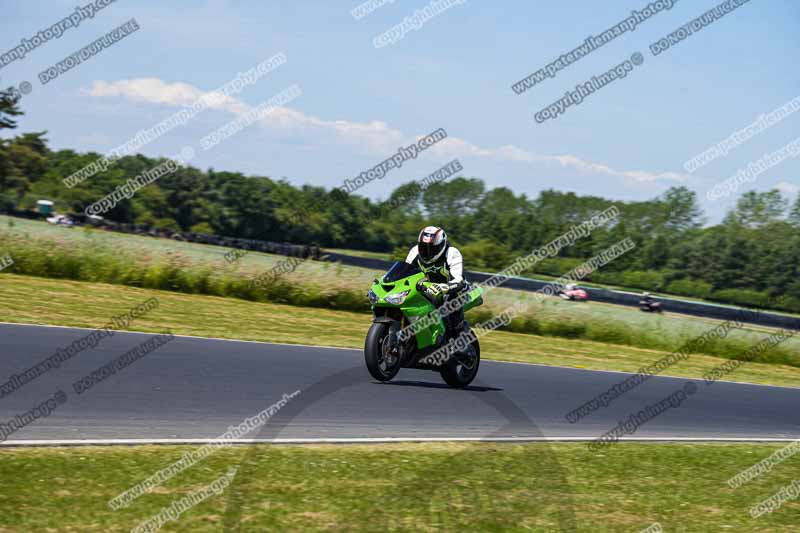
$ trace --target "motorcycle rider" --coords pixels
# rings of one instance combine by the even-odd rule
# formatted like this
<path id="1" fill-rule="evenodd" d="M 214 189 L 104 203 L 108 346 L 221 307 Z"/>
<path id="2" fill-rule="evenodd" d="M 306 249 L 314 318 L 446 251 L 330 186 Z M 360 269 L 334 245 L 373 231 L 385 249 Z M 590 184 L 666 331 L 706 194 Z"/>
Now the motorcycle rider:
<path id="1" fill-rule="evenodd" d="M 455 298 L 468 286 L 463 276 L 463 262 L 462 255 L 458 249 L 448 243 L 447 236 L 443 229 L 435 226 L 426 226 L 419 234 L 417 243 L 409 252 L 405 261 L 408 265 L 416 262 L 428 281 L 433 284 L 425 291 L 430 295 L 437 296 L 443 293 L 444 297 L 440 305 Z M 466 327 L 463 306 L 459 306 L 457 311 L 443 317 L 445 324 L 448 338 L 456 338 Z"/>
<path id="2" fill-rule="evenodd" d="M 652 296 L 649 292 L 645 292 L 642 294 L 642 298 L 639 303 L 641 309 L 652 310 L 656 302 Z"/>
<path id="3" fill-rule="evenodd" d="M 560 287 L 558 290 L 558 294 L 561 298 L 569 301 L 572 297 L 569 293 L 577 288 L 574 283 L 570 283 Z"/>

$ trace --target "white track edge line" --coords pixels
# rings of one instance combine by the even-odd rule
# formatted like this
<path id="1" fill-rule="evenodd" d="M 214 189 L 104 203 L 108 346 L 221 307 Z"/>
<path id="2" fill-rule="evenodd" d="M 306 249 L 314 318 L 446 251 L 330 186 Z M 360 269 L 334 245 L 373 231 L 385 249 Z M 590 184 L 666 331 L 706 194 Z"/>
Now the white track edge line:
<path id="1" fill-rule="evenodd" d="M 620 374 L 632 376 L 638 374 L 638 372 L 631 372 L 612 370 L 593 369 L 562 365 L 550 365 L 542 363 L 503 361 L 489 359 L 483 360 L 482 358 L 481 362 L 486 363 L 490 362 L 494 363 L 513 364 L 547 367 L 561 368 L 587 372 L 594 372 Z M 799 390 L 800 386 L 796 387 L 784 385 L 773 385 L 739 381 L 718 380 L 714 383 L 723 383 L 763 387 L 778 388 L 793 390 Z M 661 378 L 700 381 L 704 381 L 704 378 L 697 378 L 658 374 L 654 374 L 650 377 L 657 378 Z M 727 358 L 723 361 L 729 361 Z"/>
<path id="2" fill-rule="evenodd" d="M 363 438 L 288 438 L 266 439 L 239 439 L 226 441 L 233 445 L 262 444 L 343 444 L 452 442 L 590 442 L 596 439 L 590 437 L 568 436 L 554 437 L 385 437 Z M 16 447 L 92 446 L 104 446 L 163 445 L 185 445 L 218 443 L 219 439 L 191 438 L 182 439 L 169 438 L 165 439 L 67 439 L 11 440 L 0 443 L 0 449 Z M 697 443 L 709 442 L 732 443 L 773 443 L 794 442 L 800 439 L 785 437 L 622 437 L 618 442 L 674 442 Z"/>
<path id="3" fill-rule="evenodd" d="M 269 345 L 288 346 L 342 350 L 359 351 L 359 348 L 352 348 L 331 346 L 287 343 L 250 340 L 223 338 L 178 334 L 173 334 L 174 337 L 231 342 L 242 343 L 265 344 Z M 16 325 L 34 327 L 66 329 L 93 331 L 100 328 L 92 328 L 76 326 L 68 326 L 26 323 L 0 321 L 0 325 Z M 117 333 L 121 333 L 145 335 L 153 335 L 161 332 L 147 332 L 124 330 L 113 330 Z"/>

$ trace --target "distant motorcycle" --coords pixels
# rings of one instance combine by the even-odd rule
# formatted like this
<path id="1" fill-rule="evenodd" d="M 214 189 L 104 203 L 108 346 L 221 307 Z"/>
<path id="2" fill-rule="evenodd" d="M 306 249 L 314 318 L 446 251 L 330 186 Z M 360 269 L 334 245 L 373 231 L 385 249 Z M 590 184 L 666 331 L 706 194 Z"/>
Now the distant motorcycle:
<path id="1" fill-rule="evenodd" d="M 563 289 L 559 290 L 559 297 L 565 300 L 572 301 L 588 301 L 588 294 L 586 290 L 578 288 L 573 284 L 569 284 Z"/>
<path id="2" fill-rule="evenodd" d="M 56 214 L 54 216 L 46 218 L 46 221 L 52 224 L 65 226 L 70 227 L 74 226 L 74 223 L 71 218 L 65 215 Z"/>
<path id="3" fill-rule="evenodd" d="M 652 298 L 649 294 L 645 294 L 643 299 L 639 301 L 639 307 L 641 311 L 646 312 L 659 313 L 657 314 L 663 313 L 662 304 L 652 299 Z"/>

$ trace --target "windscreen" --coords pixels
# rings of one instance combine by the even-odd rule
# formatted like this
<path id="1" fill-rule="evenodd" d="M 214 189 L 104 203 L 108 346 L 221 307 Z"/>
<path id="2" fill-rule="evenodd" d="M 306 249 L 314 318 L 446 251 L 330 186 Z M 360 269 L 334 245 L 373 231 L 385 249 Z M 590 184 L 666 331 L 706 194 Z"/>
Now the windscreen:
<path id="1" fill-rule="evenodd" d="M 416 263 L 410 264 L 403 262 L 395 262 L 385 275 L 383 278 L 383 282 L 387 283 L 394 282 L 407 277 L 421 272 Z"/>

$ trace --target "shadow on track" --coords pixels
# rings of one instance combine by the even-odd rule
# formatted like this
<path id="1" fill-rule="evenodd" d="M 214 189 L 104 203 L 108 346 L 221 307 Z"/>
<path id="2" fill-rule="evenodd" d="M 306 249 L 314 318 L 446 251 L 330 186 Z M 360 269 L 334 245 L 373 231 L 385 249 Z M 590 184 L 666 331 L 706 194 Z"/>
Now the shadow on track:
<path id="1" fill-rule="evenodd" d="M 418 387 L 427 388 L 446 389 L 457 393 L 460 389 L 454 389 L 447 385 L 442 383 L 438 383 L 418 381 L 398 380 L 396 381 L 382 382 L 376 381 L 372 382 L 377 385 Z M 504 389 L 492 387 L 471 385 L 461 390 L 459 391 L 477 392 L 500 392 Z"/>
<path id="2" fill-rule="evenodd" d="M 549 530 L 572 531 L 577 530 L 572 494 L 565 471 L 548 442 L 527 444 L 525 461 L 495 453 L 492 447 L 476 448 L 484 463 L 470 462 L 474 454 L 462 444 L 453 453 L 445 447 L 435 452 L 442 457 L 433 462 L 433 466 L 410 478 L 403 477 L 404 471 L 397 472 L 400 478 L 380 473 L 391 486 L 385 490 L 370 494 L 362 509 L 351 511 L 366 531 L 418 530 L 421 523 L 430 528 L 449 530 L 471 530 L 492 528 L 491 515 L 483 511 L 506 503 L 512 494 L 528 493 L 522 496 L 524 512 L 548 522 Z M 261 459 L 275 452 L 274 444 L 248 444 L 233 481 L 225 493 L 227 499 L 223 525 L 225 531 L 248 530 L 248 524 L 243 518 L 262 512 L 269 500 L 270 493 L 255 494 L 247 489 L 251 480 L 262 481 L 275 473 L 263 467 Z M 259 431 L 258 439 L 274 439 L 302 412 L 332 394 L 370 379 L 365 368 L 360 365 L 327 377 L 307 388 L 287 405 Z M 477 385 L 469 390 L 453 390 L 454 394 L 471 395 L 503 415 L 509 422 L 486 437 L 520 436 L 543 437 L 542 433 L 525 412 L 504 394 L 482 394 L 493 389 Z M 471 472 L 479 471 L 483 465 L 491 465 L 485 480 L 466 482 Z M 516 525 L 524 523 L 524 516 L 505 516 Z M 401 386 L 433 386 L 412 382 L 397 382 Z"/>

